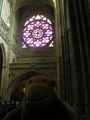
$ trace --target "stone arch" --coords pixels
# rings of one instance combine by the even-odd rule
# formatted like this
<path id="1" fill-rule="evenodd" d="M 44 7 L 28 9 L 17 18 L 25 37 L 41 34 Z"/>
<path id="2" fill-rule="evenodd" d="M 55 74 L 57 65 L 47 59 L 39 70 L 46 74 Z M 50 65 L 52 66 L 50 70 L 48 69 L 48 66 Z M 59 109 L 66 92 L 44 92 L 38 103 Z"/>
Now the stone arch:
<path id="1" fill-rule="evenodd" d="M 21 7 L 26 6 L 28 6 L 26 5 L 37 7 L 35 6 L 40 6 L 44 4 L 48 4 L 54 7 L 55 9 L 55 0 L 42 0 L 44 1 L 40 0 L 36 1 L 38 0 L 33 1 L 35 0 L 32 1 L 32 0 L 27 1 L 29 0 L 22 0 L 20 1 L 16 0 L 14 4 L 14 11 L 13 9 L 14 13 Z"/>
<path id="2" fill-rule="evenodd" d="M 23 27 L 25 26 L 23 26 L 26 21 L 31 17 L 34 15 L 41 14 L 48 18 L 52 23 L 53 29 L 55 26 L 54 27 L 55 23 L 53 22 L 55 22 L 54 9 L 53 5 L 52 5 L 47 2 L 45 3 L 43 5 L 43 3 L 38 6 L 40 7 L 38 7 L 33 4 L 32 5 L 32 6 L 28 4 L 27 3 L 23 5 L 21 4 L 19 4 L 23 6 L 19 6 L 19 8 L 15 11 L 15 15 L 14 22 L 15 20 L 14 28 L 14 32 L 17 39 L 19 36 L 20 43 L 22 41 L 22 37 Z"/>
<path id="3" fill-rule="evenodd" d="M 28 72 L 22 75 L 13 81 L 10 86 L 9 86 L 7 90 L 8 92 L 8 100 L 13 100 L 13 98 L 17 97 L 12 95 L 15 95 L 16 95 L 17 91 L 18 93 L 19 87 L 21 92 L 23 88 L 21 90 L 21 87 L 24 87 L 25 84 L 27 80 L 31 77 L 35 75 L 36 75 L 40 74 L 38 75 L 42 74 L 35 71 L 30 71 L 32 72 Z M 16 98 L 15 100 L 17 100 Z M 14 91 L 14 94 L 13 93 Z M 16 92 L 16 93 L 15 94 L 15 92 Z M 18 96 L 19 95 L 17 95 L 17 96 Z"/>
<path id="4" fill-rule="evenodd" d="M 4 69 L 6 66 L 6 60 L 5 49 L 3 44 L 0 44 L 0 92 L 1 90 L 2 83 L 3 75 L 2 77 L 4 70 Z"/>
<path id="5" fill-rule="evenodd" d="M 52 0 L 52 1 L 54 5 L 55 8 L 56 6 L 56 0 Z"/>

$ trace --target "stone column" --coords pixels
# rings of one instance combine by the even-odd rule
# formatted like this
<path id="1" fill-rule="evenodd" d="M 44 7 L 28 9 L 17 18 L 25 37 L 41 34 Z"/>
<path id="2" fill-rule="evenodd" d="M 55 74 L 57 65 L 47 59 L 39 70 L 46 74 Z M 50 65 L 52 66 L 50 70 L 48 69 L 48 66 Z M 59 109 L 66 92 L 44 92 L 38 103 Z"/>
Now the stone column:
<path id="1" fill-rule="evenodd" d="M 70 103 L 70 95 L 71 97 L 70 93 L 71 95 L 70 88 L 71 90 L 71 85 L 70 85 L 71 83 L 69 78 L 70 78 L 69 74 L 70 70 L 69 72 L 69 67 L 68 52 L 68 43 L 66 38 L 67 36 L 67 31 L 68 31 L 66 27 L 64 26 L 66 25 L 65 22 L 65 18 L 64 3 L 65 5 L 64 1 L 60 0 L 57 0 L 56 3 L 56 12 L 55 17 L 56 15 L 55 19 L 56 17 L 55 21 L 56 25 L 56 43 L 57 47 L 56 45 L 57 51 L 57 72 L 58 76 L 57 77 L 58 79 L 59 95 L 62 99 L 69 103 Z"/>
<path id="2" fill-rule="evenodd" d="M 64 39 L 64 50 L 65 58 L 64 56 L 65 62 L 65 66 L 66 70 L 65 68 L 66 75 L 65 73 L 66 78 L 65 79 L 67 83 L 67 102 L 75 109 L 76 98 L 77 94 L 77 90 L 76 87 L 77 89 L 76 80 L 75 66 L 74 63 L 75 65 L 74 60 L 74 56 L 73 41 L 71 35 L 71 34 L 70 19 L 68 7 L 68 1 L 64 1 L 64 22 L 65 20 L 64 25 L 64 37 L 63 35 Z"/>
<path id="3" fill-rule="evenodd" d="M 60 67 L 61 55 L 61 26 L 60 13 L 60 0 L 56 0 L 56 4 L 55 13 L 55 37 L 56 47 L 57 61 L 57 83 L 58 91 L 58 95 L 60 98 L 61 90 L 60 79 L 61 73 L 60 69 L 61 65 Z"/>
<path id="4" fill-rule="evenodd" d="M 80 9 L 81 15 L 81 21 L 80 21 L 82 26 L 81 29 L 82 31 L 81 32 L 82 46 L 82 54 L 83 64 L 82 62 L 83 66 L 84 81 L 85 93 L 85 107 L 87 118 L 87 120 L 89 120 L 90 118 L 90 20 L 89 13 L 89 9 L 87 5 L 88 4 L 87 0 L 86 1 L 82 0 L 83 1 L 79 0 Z M 90 4 L 89 5 L 90 7 Z"/>
<path id="5" fill-rule="evenodd" d="M 86 111 L 87 119 L 88 120 L 90 119 L 90 97 L 89 93 L 90 89 L 90 63 L 89 59 L 90 57 L 89 53 L 90 49 L 89 45 L 90 41 L 89 42 L 90 37 L 89 33 L 90 35 L 89 13 L 87 9 L 87 5 L 86 2 L 88 1 L 80 0 L 68 0 L 69 4 L 68 4 L 69 6 L 70 20 L 72 36 L 74 52 L 75 56 L 74 57 L 74 64 L 76 76 L 77 92 L 78 90 L 77 95 L 77 110 L 80 117 L 82 114 L 82 104 L 83 102 L 86 103 L 86 108 L 85 106 L 86 110 L 85 108 Z"/>

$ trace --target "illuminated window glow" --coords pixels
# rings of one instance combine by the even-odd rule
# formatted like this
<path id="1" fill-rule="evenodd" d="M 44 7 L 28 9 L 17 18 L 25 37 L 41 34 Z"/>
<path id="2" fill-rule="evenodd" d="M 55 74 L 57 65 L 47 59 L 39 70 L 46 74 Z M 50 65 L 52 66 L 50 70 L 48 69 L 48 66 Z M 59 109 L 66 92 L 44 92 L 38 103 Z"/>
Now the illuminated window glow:
<path id="1" fill-rule="evenodd" d="M 37 15 L 32 17 L 27 21 L 26 21 L 24 25 L 23 36 L 22 48 L 26 48 L 27 46 L 32 47 L 42 47 L 47 45 L 48 44 L 49 44 L 49 48 L 53 40 L 52 41 L 53 37 L 53 30 L 51 25 L 52 25 L 51 21 L 42 15 Z M 53 48 L 53 45 L 52 46 Z"/>
<path id="2" fill-rule="evenodd" d="M 54 46 L 53 43 L 55 42 L 52 41 L 49 46 L 49 47 L 53 47 Z"/>

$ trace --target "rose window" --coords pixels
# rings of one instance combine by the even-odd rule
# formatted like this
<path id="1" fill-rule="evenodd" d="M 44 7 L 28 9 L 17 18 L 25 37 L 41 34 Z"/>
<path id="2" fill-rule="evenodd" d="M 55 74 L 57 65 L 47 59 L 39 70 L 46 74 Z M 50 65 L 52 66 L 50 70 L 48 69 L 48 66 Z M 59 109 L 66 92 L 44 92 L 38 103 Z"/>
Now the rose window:
<path id="1" fill-rule="evenodd" d="M 24 24 L 23 37 L 23 44 L 24 46 L 35 47 L 41 47 L 45 46 L 50 43 L 54 43 L 52 42 L 53 40 L 52 41 L 53 37 L 53 30 L 51 25 L 52 25 L 51 21 L 42 15 L 37 15 L 32 17 Z"/>

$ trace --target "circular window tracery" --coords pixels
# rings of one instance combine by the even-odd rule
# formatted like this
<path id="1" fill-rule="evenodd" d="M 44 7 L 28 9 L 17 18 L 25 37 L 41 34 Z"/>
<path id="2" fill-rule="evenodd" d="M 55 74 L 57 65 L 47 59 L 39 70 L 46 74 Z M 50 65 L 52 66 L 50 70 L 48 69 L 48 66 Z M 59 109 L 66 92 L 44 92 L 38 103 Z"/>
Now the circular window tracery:
<path id="1" fill-rule="evenodd" d="M 37 38 L 37 39 L 42 37 L 43 36 L 43 32 L 42 29 L 37 29 L 33 30 L 32 34 L 33 38 Z"/>
<path id="2" fill-rule="evenodd" d="M 46 45 L 46 44 L 51 42 L 53 37 L 53 30 L 51 24 L 52 24 L 51 21 L 42 15 L 37 15 L 32 17 L 24 24 L 23 37 L 23 41 L 25 45 L 32 47 L 42 47 Z"/>

